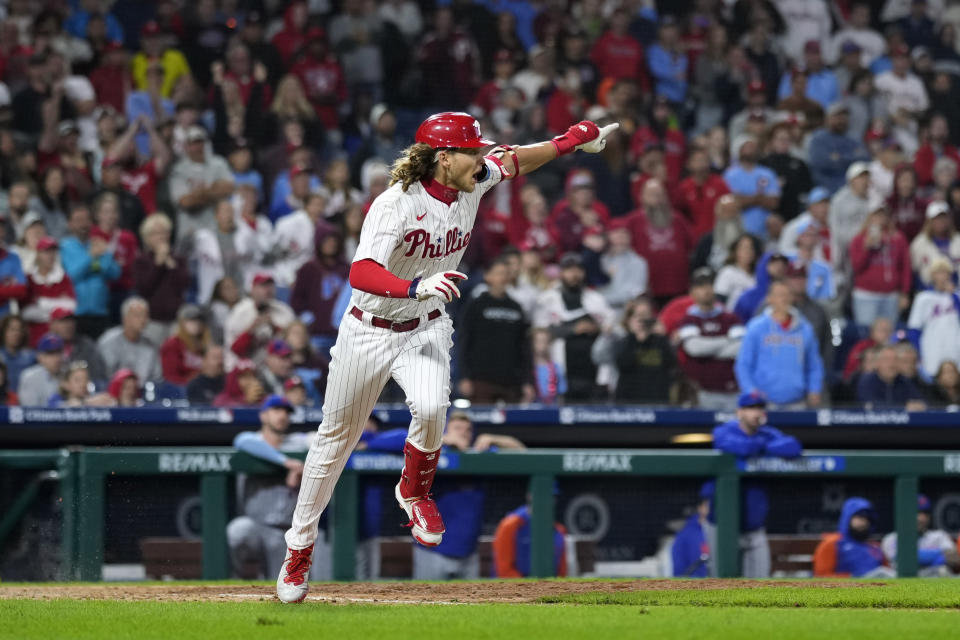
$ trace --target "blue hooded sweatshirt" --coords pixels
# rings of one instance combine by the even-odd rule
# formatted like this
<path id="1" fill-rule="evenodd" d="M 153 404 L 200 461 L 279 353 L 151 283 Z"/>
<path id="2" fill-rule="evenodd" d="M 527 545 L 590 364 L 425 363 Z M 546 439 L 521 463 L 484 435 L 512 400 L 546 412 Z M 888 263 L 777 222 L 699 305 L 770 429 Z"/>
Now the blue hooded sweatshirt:
<path id="1" fill-rule="evenodd" d="M 698 514 L 694 513 L 690 516 L 683 527 L 675 537 L 671 550 L 674 577 L 707 577 L 710 551 Z"/>
<path id="2" fill-rule="evenodd" d="M 791 322 L 786 329 L 773 319 L 771 310 L 767 309 L 763 314 L 749 321 L 734 367 L 735 376 L 742 391 L 746 393 L 757 391 L 765 394 L 769 401 L 776 404 L 786 404 L 802 401 L 807 393 L 820 393 L 823 385 L 824 370 L 816 337 L 810 324 L 795 309 L 791 309 Z"/>
<path id="3" fill-rule="evenodd" d="M 859 512 L 867 510 L 871 523 L 871 533 L 876 517 L 871 501 L 858 497 L 851 497 L 844 502 L 838 526 L 841 537 L 836 546 L 836 564 L 835 573 L 848 573 L 855 577 L 865 575 L 883 564 L 883 554 L 880 548 L 873 544 L 856 540 L 850 536 L 849 524 L 852 517 Z"/>
<path id="4" fill-rule="evenodd" d="M 750 435 L 740 428 L 738 420 L 732 420 L 716 427 L 713 432 L 714 449 L 734 455 L 740 459 L 761 456 L 792 458 L 802 455 L 802 445 L 796 438 L 785 434 L 770 425 L 762 425 L 754 435 Z M 745 478 L 741 487 L 741 530 L 745 532 L 757 530 L 765 526 L 765 522 L 769 509 L 769 499 L 766 491 L 759 481 Z M 711 498 L 711 521 L 715 521 L 713 510 L 713 486 L 708 491 Z"/>
<path id="5" fill-rule="evenodd" d="M 752 319 L 765 300 L 771 280 L 770 276 L 767 270 L 767 266 L 773 254 L 768 252 L 762 255 L 756 265 L 755 274 L 756 282 L 755 286 L 743 292 L 737 301 L 733 311 L 745 323 Z"/>

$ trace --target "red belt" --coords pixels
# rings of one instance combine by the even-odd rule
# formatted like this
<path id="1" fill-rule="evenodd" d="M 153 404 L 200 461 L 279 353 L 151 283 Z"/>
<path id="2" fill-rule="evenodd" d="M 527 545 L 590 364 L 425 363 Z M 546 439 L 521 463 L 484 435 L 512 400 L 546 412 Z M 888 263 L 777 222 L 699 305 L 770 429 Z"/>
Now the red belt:
<path id="1" fill-rule="evenodd" d="M 388 319 L 372 316 L 370 316 L 371 325 L 380 328 L 390 329 L 395 332 L 407 332 L 416 329 L 420 323 L 420 318 L 416 318 L 400 322 L 392 321 Z M 357 306 L 351 308 L 350 313 L 359 320 L 363 321 L 363 313 Z M 440 310 L 433 310 L 427 316 L 427 321 L 431 321 L 441 316 Z"/>

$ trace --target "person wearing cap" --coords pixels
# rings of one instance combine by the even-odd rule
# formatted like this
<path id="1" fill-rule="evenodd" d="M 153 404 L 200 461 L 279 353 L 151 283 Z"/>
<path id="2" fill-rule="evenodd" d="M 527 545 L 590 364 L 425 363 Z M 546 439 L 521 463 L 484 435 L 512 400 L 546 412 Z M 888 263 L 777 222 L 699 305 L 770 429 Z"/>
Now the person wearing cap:
<path id="1" fill-rule="evenodd" d="M 810 271 L 814 268 L 814 264 L 804 262 L 802 258 L 791 261 L 787 266 L 784 278 L 793 295 L 793 306 L 810 324 L 820 349 L 821 358 L 827 367 L 832 366 L 833 351 L 828 314 L 823 305 L 809 294 L 811 286 Z"/>
<path id="2" fill-rule="evenodd" d="M 907 45 L 900 45 L 891 50 L 892 68 L 876 76 L 874 83 L 879 94 L 885 99 L 887 112 L 899 131 L 915 126 L 914 120 L 923 114 L 929 108 L 929 99 L 926 88 L 922 80 L 910 70 L 911 62 Z M 915 139 L 915 133 L 908 134 Z"/>
<path id="3" fill-rule="evenodd" d="M 184 304 L 177 313 L 177 321 L 173 334 L 164 340 L 160 348 L 160 356 L 163 379 L 172 385 L 185 386 L 200 372 L 205 351 L 213 344 L 202 308 L 192 304 Z"/>
<path id="4" fill-rule="evenodd" d="M 781 279 L 770 284 L 767 296 L 768 308 L 759 315 L 749 320 L 734 369 L 741 391 L 762 393 L 775 406 L 792 409 L 819 405 L 823 389 L 824 367 L 816 337 L 810 324 L 793 306 L 793 296 L 790 287 Z"/>
<path id="5" fill-rule="evenodd" d="M 32 344 L 48 331 L 51 314 L 57 307 L 73 310 L 76 306 L 76 296 L 72 282 L 60 263 L 57 241 L 45 235 L 36 244 L 36 255 L 33 267 L 27 272 L 27 293 L 22 302 L 21 317 L 28 322 Z"/>
<path id="6" fill-rule="evenodd" d="M 751 115 L 762 113 L 765 121 L 770 121 L 777 112 L 768 105 L 768 88 L 762 80 L 757 79 L 747 83 L 746 92 L 746 103 L 740 111 L 733 115 L 728 126 L 728 135 L 731 140 L 737 139 L 746 132 L 747 124 Z M 725 59 L 721 59 L 725 73 L 728 68 L 728 64 Z M 710 92 L 715 92 L 715 87 L 710 87 Z M 732 105 L 727 105 L 728 110 Z"/>
<path id="7" fill-rule="evenodd" d="M 804 96 L 816 102 L 826 110 L 841 96 L 836 77 L 832 69 L 824 65 L 820 42 L 813 40 L 809 40 L 804 45 L 804 58 L 803 67 L 807 79 Z M 789 71 L 783 75 L 778 90 L 778 98 L 782 100 L 790 95 L 792 90 L 792 73 Z"/>
<path id="8" fill-rule="evenodd" d="M 933 288 L 918 293 L 913 302 L 907 323 L 909 339 L 919 347 L 923 371 L 928 378 L 934 378 L 943 362 L 960 363 L 960 306 L 954 281 L 955 266 L 953 262 L 942 256 L 933 260 L 927 269 Z"/>
<path id="9" fill-rule="evenodd" d="M 218 407 L 257 407 L 267 395 L 262 383 L 256 373 L 256 366 L 252 360 L 242 359 L 237 361 L 232 371 L 226 374 L 222 390 L 214 399 L 212 405 Z"/>
<path id="10" fill-rule="evenodd" d="M 266 271 L 255 274 L 249 289 L 249 296 L 237 303 L 231 310 L 224 327 L 224 344 L 226 351 L 226 368 L 228 372 L 233 370 L 239 358 L 258 359 L 265 355 L 268 344 L 292 323 L 296 316 L 290 306 L 276 298 L 276 285 L 273 275 Z"/>
<path id="11" fill-rule="evenodd" d="M 131 296 L 125 300 L 121 306 L 121 325 L 109 329 L 101 335 L 97 342 L 98 350 L 104 362 L 108 375 L 112 375 L 118 370 L 125 367 L 134 371 L 143 383 L 160 381 L 162 377 L 162 370 L 158 353 L 158 347 L 144 335 L 149 319 L 149 305 L 143 297 Z"/>
<path id="12" fill-rule="evenodd" d="M 21 373 L 17 392 L 21 405 L 27 407 L 45 407 L 53 396 L 58 393 L 60 386 L 60 374 L 63 363 L 63 341 L 55 334 L 47 333 L 37 343 L 36 352 L 37 364 L 27 368 Z"/>
<path id="13" fill-rule="evenodd" d="M 678 351 L 680 368 L 697 389 L 697 408 L 712 410 L 731 410 L 736 406 L 737 384 L 732 366 L 744 334 L 744 326 L 737 316 L 727 311 L 717 299 L 714 290 L 714 273 L 709 267 L 702 267 L 694 272 L 691 279 L 690 296 L 693 301 L 674 335 L 679 342 Z"/>
<path id="14" fill-rule="evenodd" d="M 767 217 L 778 208 L 781 193 L 779 179 L 771 169 L 759 164 L 759 145 L 756 139 L 750 136 L 745 135 L 734 141 L 734 149 L 736 157 L 736 163 L 728 168 L 723 174 L 724 180 L 733 195 L 737 198 L 742 210 L 744 230 L 764 239 L 767 235 L 766 222 Z"/>
<path id="15" fill-rule="evenodd" d="M 191 72 L 188 62 L 180 51 L 169 46 L 169 40 L 159 24 L 152 20 L 142 26 L 140 36 L 141 50 L 134 55 L 131 64 L 131 73 L 136 87 L 141 90 L 146 89 L 148 84 L 147 69 L 153 61 L 159 61 L 164 73 L 161 88 L 161 95 L 167 98 L 171 96 L 174 87 L 182 76 L 189 76 Z"/>
<path id="16" fill-rule="evenodd" d="M 814 184 L 825 187 L 832 192 L 839 190 L 844 184 L 845 173 L 852 164 L 859 161 L 868 162 L 871 158 L 863 144 L 848 136 L 849 120 L 849 109 L 844 102 L 837 102 L 830 105 L 827 111 L 826 126 L 812 134 L 810 139 L 809 148 L 810 167 Z"/>
<path id="17" fill-rule="evenodd" d="M 141 391 L 139 382 L 135 373 L 129 369 L 121 369 L 114 374 L 109 383 L 107 388 L 107 392 L 113 399 L 117 407 L 138 407 L 143 406 L 144 402 L 141 398 Z"/>
<path id="18" fill-rule="evenodd" d="M 169 178 L 169 190 L 171 199 L 177 208 L 177 244 L 191 237 L 197 228 L 214 228 L 214 207 L 217 201 L 233 193 L 235 187 L 233 175 L 227 162 L 220 156 L 207 152 L 208 136 L 206 130 L 195 124 L 187 129 L 184 153 L 172 168 Z"/>
<path id="19" fill-rule="evenodd" d="M 291 376 L 293 372 L 292 350 L 289 344 L 281 338 L 275 338 L 268 343 L 264 360 L 264 366 L 259 368 L 258 374 L 265 389 L 269 393 L 282 395 L 285 390 L 284 384 Z"/>
<path id="20" fill-rule="evenodd" d="M 954 226 L 947 203 L 940 199 L 927 205 L 925 212 L 925 221 L 922 231 L 916 235 L 910 245 L 911 264 L 914 272 L 925 287 L 933 287 L 933 281 L 930 268 L 937 259 L 944 258 L 955 267 L 960 264 L 960 235 Z"/>
<path id="21" fill-rule="evenodd" d="M 234 438 L 233 445 L 238 451 L 276 466 L 286 472 L 267 475 L 240 475 L 240 491 L 241 513 L 227 524 L 227 541 L 235 572 L 239 573 L 245 564 L 256 562 L 261 578 L 268 578 L 279 572 L 285 549 L 284 531 L 290 525 L 304 468 L 301 455 L 309 448 L 310 432 L 293 432 L 289 430 L 294 407 L 281 394 L 267 396 L 260 406 L 259 418 L 262 427 L 257 431 L 243 431 Z M 314 571 L 319 571 L 324 562 L 316 562 Z"/>
<path id="22" fill-rule="evenodd" d="M 785 434 L 767 423 L 767 397 L 761 392 L 752 390 L 743 392 L 738 396 L 736 418 L 717 426 L 712 432 L 714 449 L 735 456 L 741 461 L 748 458 L 763 457 L 796 458 L 802 454 L 802 446 L 797 438 Z M 741 486 L 741 514 L 739 547 L 741 552 L 741 578 L 766 578 L 770 576 L 771 564 L 770 551 L 765 529 L 765 523 L 769 509 L 769 495 L 760 480 L 744 480 Z M 715 514 L 712 503 L 709 525 L 706 529 L 708 543 L 711 550 L 716 548 Z"/>
<path id="23" fill-rule="evenodd" d="M 633 249 L 629 220 L 621 217 L 613 219 L 607 227 L 606 240 L 606 247 L 599 259 L 601 271 L 610 280 L 600 290 L 610 306 L 617 310 L 621 310 L 627 302 L 646 292 L 650 273 L 647 261 Z"/>
<path id="24" fill-rule="evenodd" d="M 786 97 L 779 100 L 776 104 L 777 111 L 787 113 L 800 120 L 804 131 L 808 132 L 818 129 L 824 122 L 824 109 L 821 104 L 806 96 L 807 86 L 807 73 L 805 69 L 794 67 L 790 72 L 790 94 Z"/>
<path id="25" fill-rule="evenodd" d="M 557 285 L 540 295 L 535 309 L 532 323 L 534 327 L 550 329 L 553 337 L 551 348 L 552 360 L 565 372 L 568 383 L 567 399 L 590 399 L 596 396 L 597 368 L 590 356 L 593 344 L 602 331 L 609 329 L 614 321 L 615 313 L 600 293 L 584 286 L 585 272 L 580 255 L 575 253 L 567 253 L 560 260 L 560 278 Z"/>
<path id="26" fill-rule="evenodd" d="M 806 197 L 806 211 L 786 223 L 781 234 L 778 247 L 780 252 L 791 257 L 797 253 L 797 246 L 799 238 L 802 233 L 815 233 L 818 240 L 814 248 L 814 257 L 819 260 L 828 261 L 830 256 L 828 218 L 831 196 L 828 189 L 819 186 L 810 190 Z"/>
<path id="27" fill-rule="evenodd" d="M 701 487 L 696 505 L 672 541 L 670 549 L 672 570 L 671 575 L 678 578 L 705 578 L 710 576 L 712 550 L 709 545 L 706 533 L 710 508 L 710 502 L 715 491 L 715 482 L 707 482 Z"/>
<path id="28" fill-rule="evenodd" d="M 871 502 L 864 498 L 855 496 L 849 498 L 844 502 L 838 524 L 838 532 L 824 535 L 814 552 L 813 575 L 817 577 L 850 577 L 889 578 L 896 577 L 896 573 L 886 563 L 883 552 L 878 544 L 870 541 L 870 536 L 874 533 L 878 518 Z"/>
<path id="29" fill-rule="evenodd" d="M 858 234 L 851 240 L 848 251 L 851 268 L 853 290 L 852 294 L 853 316 L 855 323 L 862 327 L 869 327 L 877 316 L 883 316 L 896 323 L 901 313 L 909 307 L 912 282 L 909 248 L 906 239 L 895 227 L 885 203 L 881 200 L 873 200 L 869 207 L 871 211 Z"/>
<path id="30" fill-rule="evenodd" d="M 917 517 L 918 577 L 936 577 L 960 573 L 960 557 L 958 549 L 949 533 L 941 529 L 933 529 L 933 503 L 927 495 L 918 493 Z M 898 539 L 897 531 L 885 535 L 881 542 L 881 548 L 887 561 L 892 568 L 896 569 L 897 543 Z"/>
<path id="31" fill-rule="evenodd" d="M 629 158 L 640 158 L 650 152 L 657 151 L 661 154 L 665 165 L 667 187 L 672 194 L 682 175 L 687 148 L 686 136 L 671 102 L 664 95 L 657 95 L 653 99 L 645 120 L 636 130 L 630 140 Z M 643 160 L 640 167 L 645 169 Z M 646 170 L 647 174 L 655 172 Z M 659 177 L 665 177 L 658 173 Z"/>
<path id="32" fill-rule="evenodd" d="M 832 195 L 827 218 L 830 242 L 829 257 L 834 270 L 845 279 L 844 284 L 849 291 L 850 264 L 848 253 L 850 243 L 871 212 L 870 183 L 870 175 L 867 163 L 859 161 L 851 164 L 845 171 L 846 185 Z"/>
<path id="33" fill-rule="evenodd" d="M 294 407 L 305 407 L 310 405 L 309 398 L 307 393 L 306 386 L 302 378 L 296 375 L 292 375 L 283 382 L 283 394 L 285 399 Z"/>

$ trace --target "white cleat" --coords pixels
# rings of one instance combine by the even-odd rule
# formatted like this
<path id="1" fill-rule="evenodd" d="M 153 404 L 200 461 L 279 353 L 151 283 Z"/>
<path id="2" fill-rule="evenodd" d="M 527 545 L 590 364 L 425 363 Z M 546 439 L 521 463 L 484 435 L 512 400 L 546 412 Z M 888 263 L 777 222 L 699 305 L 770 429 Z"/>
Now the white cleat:
<path id="1" fill-rule="evenodd" d="M 445 527 L 435 502 L 429 495 L 421 497 L 407 499 L 403 498 L 400 492 L 400 483 L 395 486 L 395 496 L 400 506 L 405 512 L 409 519 L 408 525 L 411 529 L 412 535 L 416 541 L 425 546 L 432 547 L 440 544 Z"/>
<path id="2" fill-rule="evenodd" d="M 309 573 L 312 562 L 313 545 L 301 550 L 288 549 L 286 556 L 277 580 L 277 598 L 284 603 L 300 603 L 305 599 L 309 590 Z"/>

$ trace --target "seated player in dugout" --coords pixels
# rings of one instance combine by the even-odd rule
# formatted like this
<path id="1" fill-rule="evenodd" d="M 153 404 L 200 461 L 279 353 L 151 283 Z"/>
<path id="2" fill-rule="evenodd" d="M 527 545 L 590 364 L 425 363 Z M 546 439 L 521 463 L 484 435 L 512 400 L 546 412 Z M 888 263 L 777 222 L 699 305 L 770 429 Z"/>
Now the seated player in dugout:
<path id="1" fill-rule="evenodd" d="M 532 571 L 531 542 L 532 495 L 527 493 L 526 504 L 507 514 L 499 523 L 495 531 L 493 543 L 494 564 L 493 568 L 494 578 L 517 578 L 530 576 Z M 566 528 L 560 523 L 555 522 L 553 534 L 553 576 L 560 577 L 567 577 L 566 540 Z M 558 495 L 559 491 L 555 484 L 554 495 Z"/>
<path id="2" fill-rule="evenodd" d="M 917 542 L 918 576 L 925 577 L 948 576 L 960 573 L 960 556 L 953 540 L 945 530 L 932 528 L 932 503 L 928 496 L 919 493 L 917 512 Z M 896 531 L 884 535 L 881 544 L 881 548 L 891 568 L 896 568 L 897 545 L 898 537 Z"/>
<path id="3" fill-rule="evenodd" d="M 896 577 L 896 572 L 889 566 L 879 545 L 871 539 L 877 520 L 877 515 L 871 502 L 861 497 L 851 497 L 845 501 L 841 511 L 837 532 L 826 534 L 816 548 L 814 554 L 814 577 Z"/>
<path id="4" fill-rule="evenodd" d="M 520 147 L 499 147 L 482 136 L 479 122 L 469 114 L 444 112 L 429 117 L 417 128 L 415 143 L 404 151 L 393 167 L 391 186 L 374 200 L 364 221 L 350 273 L 353 292 L 332 350 L 322 421 L 306 459 L 301 490 L 291 526 L 286 535 L 287 552 L 277 578 L 277 596 L 284 603 L 302 602 L 309 590 L 308 575 L 320 520 L 342 471 L 385 384 L 393 377 L 405 392 L 412 417 L 404 447 L 404 469 L 394 492 L 398 506 L 406 513 L 413 538 L 424 546 L 439 546 L 446 531 L 442 516 L 430 493 L 437 468 L 450 391 L 450 350 L 453 344 L 453 325 L 443 306 L 459 295 L 458 284 L 467 277 L 456 270 L 472 234 L 481 197 L 503 180 L 526 174 L 563 155 L 579 150 L 599 154 L 617 123 L 600 127 L 591 121 L 581 121 L 551 140 Z"/>

